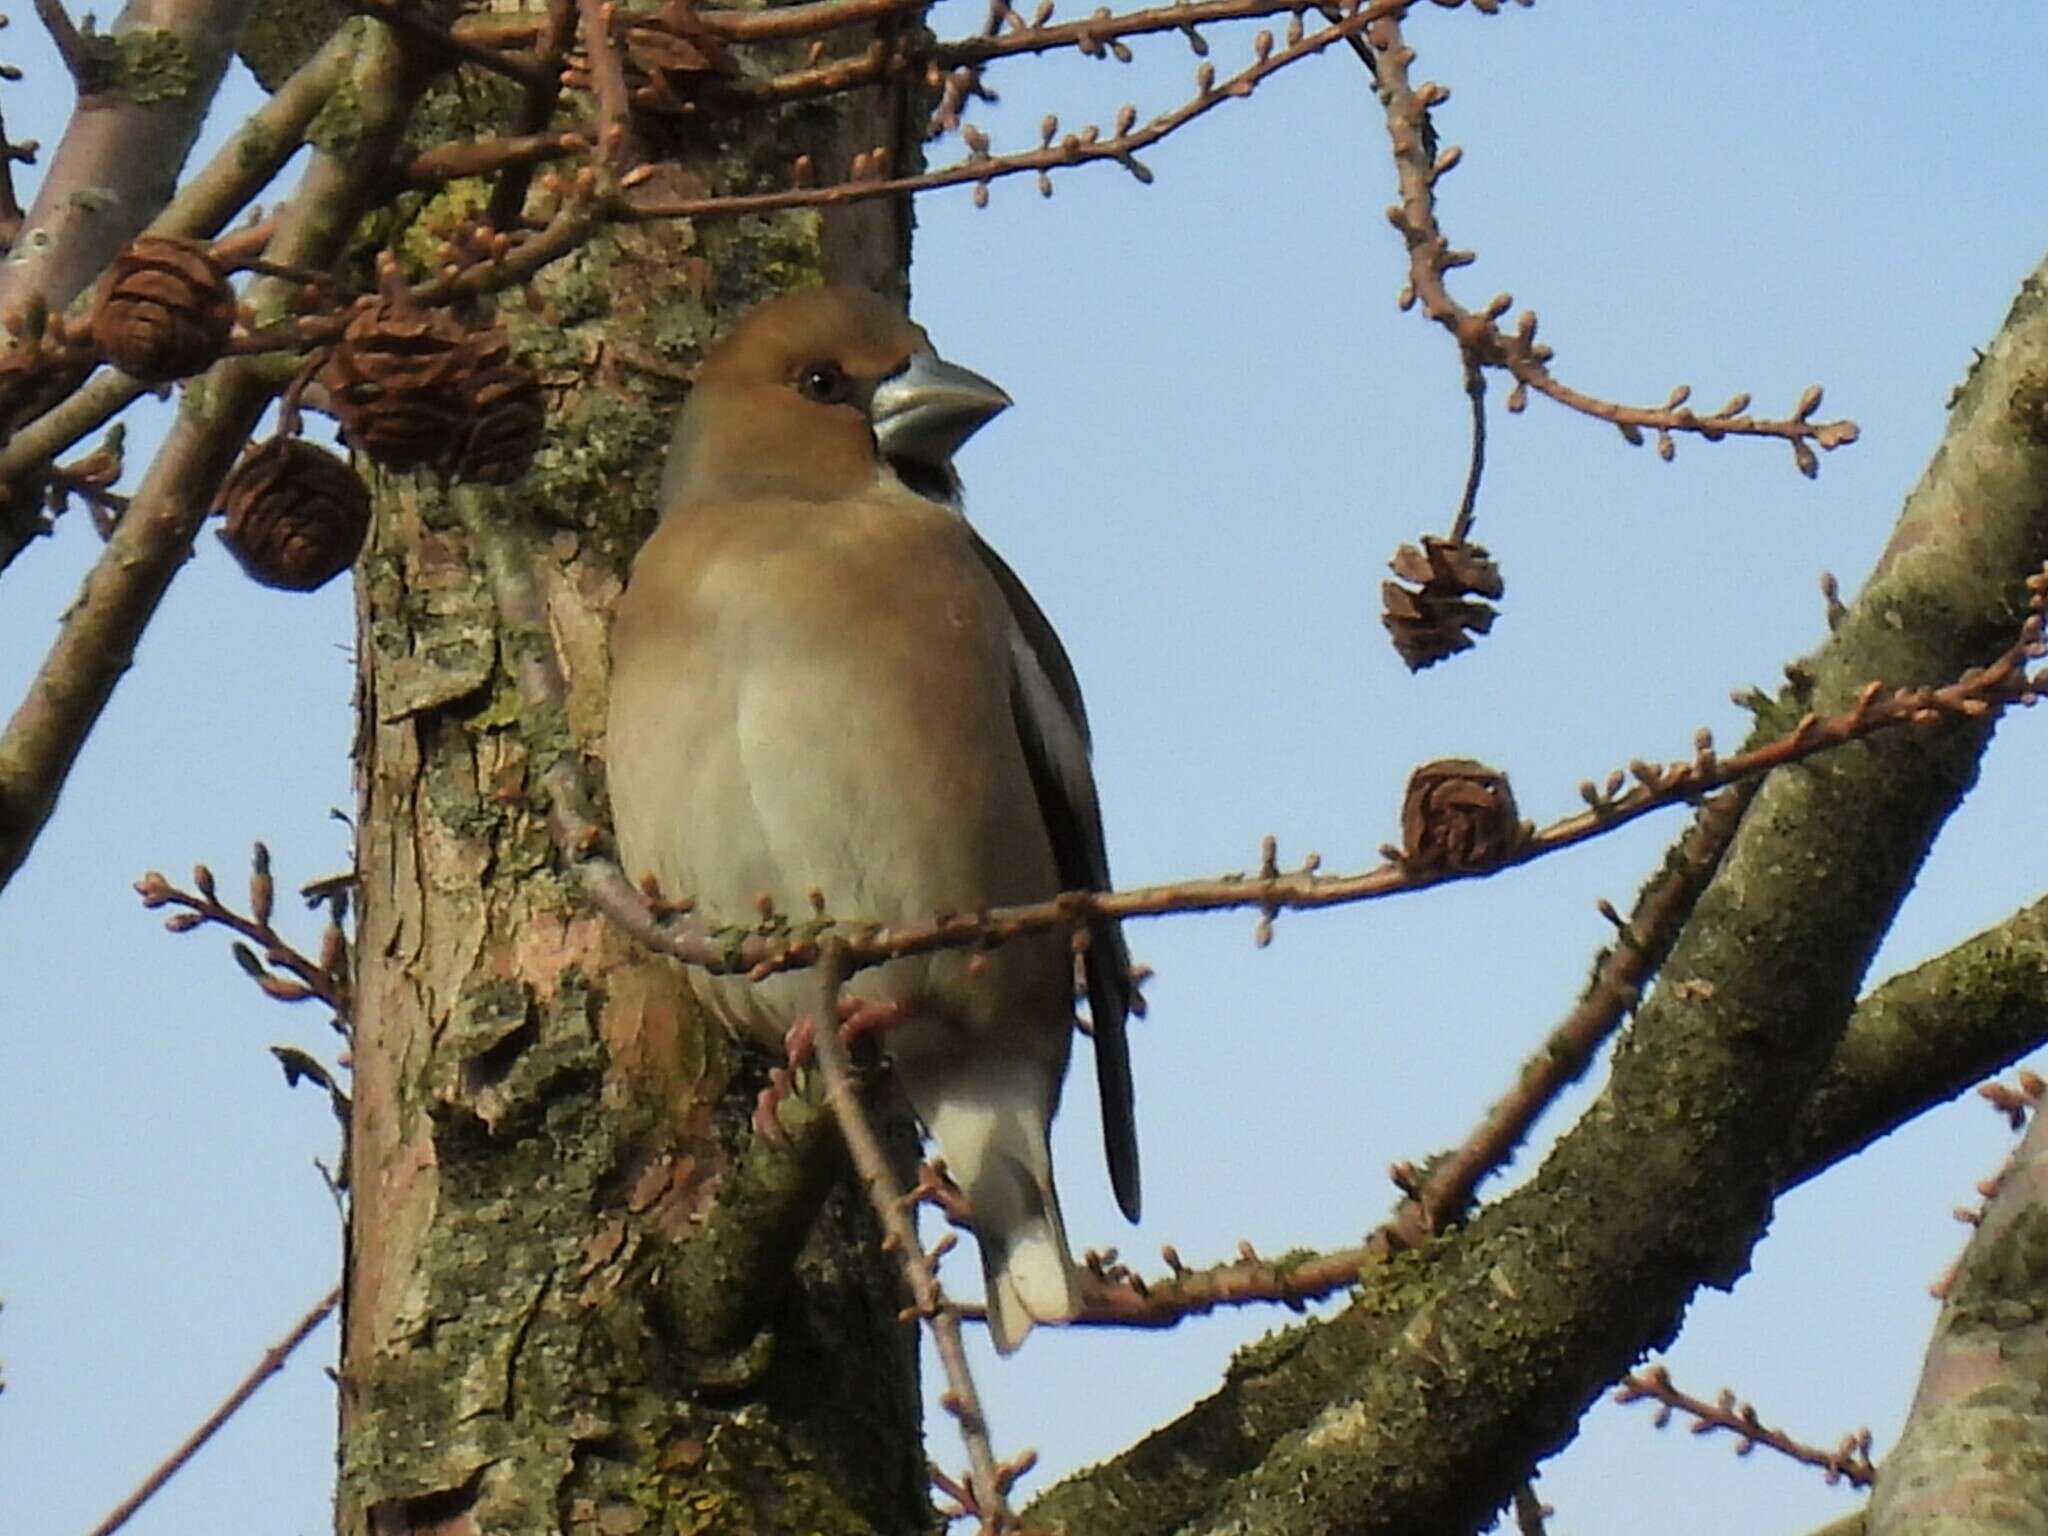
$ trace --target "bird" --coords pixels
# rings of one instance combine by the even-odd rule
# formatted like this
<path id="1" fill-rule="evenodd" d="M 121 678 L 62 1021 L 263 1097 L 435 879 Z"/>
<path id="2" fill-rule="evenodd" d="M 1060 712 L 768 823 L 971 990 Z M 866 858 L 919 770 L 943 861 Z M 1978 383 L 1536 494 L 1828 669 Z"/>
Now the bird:
<path id="1" fill-rule="evenodd" d="M 617 847 L 626 872 L 710 913 L 803 912 L 815 893 L 833 916 L 897 925 L 1111 886 L 1086 713 L 1073 665 L 1042 608 L 964 515 L 955 451 L 1013 401 L 991 380 L 940 358 L 922 328 L 866 289 L 826 285 L 788 292 L 751 309 L 707 354 L 677 418 L 661 481 L 659 523 L 639 552 L 614 611 L 606 760 Z M 882 1040 L 893 1078 L 966 1198 L 983 1265 L 991 1340 L 1007 1356 L 1038 1323 L 1070 1322 L 1084 1306 L 1053 1180 L 1048 1136 L 1076 1031 L 1076 948 L 1088 1001 L 1111 1185 L 1127 1219 L 1140 1217 L 1140 1176 L 1127 1019 L 1140 1005 L 1120 924 L 1091 914 L 1077 936 L 1041 932 L 977 953 L 947 949 L 863 969 L 848 982 L 849 999 L 895 1012 Z M 790 972 L 758 981 L 691 970 L 697 995 L 734 1031 L 778 1049 L 815 999 L 815 985 Z"/>

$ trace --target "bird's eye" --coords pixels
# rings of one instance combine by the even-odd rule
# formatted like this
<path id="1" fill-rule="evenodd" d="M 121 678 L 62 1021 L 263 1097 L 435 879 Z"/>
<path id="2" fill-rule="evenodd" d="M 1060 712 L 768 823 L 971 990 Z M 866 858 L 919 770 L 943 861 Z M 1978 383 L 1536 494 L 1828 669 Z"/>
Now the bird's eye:
<path id="1" fill-rule="evenodd" d="M 800 371 L 797 380 L 798 390 L 807 398 L 817 403 L 834 404 L 846 401 L 850 392 L 850 382 L 844 370 L 834 363 L 820 362 L 807 365 Z"/>

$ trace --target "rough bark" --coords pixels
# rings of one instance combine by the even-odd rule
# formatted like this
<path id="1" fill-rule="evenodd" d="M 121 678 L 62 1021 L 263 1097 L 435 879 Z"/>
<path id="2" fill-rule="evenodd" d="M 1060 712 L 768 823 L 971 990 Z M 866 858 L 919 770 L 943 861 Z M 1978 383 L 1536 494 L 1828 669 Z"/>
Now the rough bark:
<path id="1" fill-rule="evenodd" d="M 901 293 L 906 285 L 907 213 L 882 204 L 840 220 L 800 214 L 709 228 L 646 226 L 605 233 L 500 308 L 518 348 L 538 364 L 551 395 L 549 438 L 532 473 L 513 489 L 453 501 L 421 476 L 379 480 L 377 524 L 359 571 L 360 937 L 338 1528 L 345 1533 L 928 1530 L 913 1334 L 866 1208 L 845 1186 L 835 1142 L 817 1134 L 786 1156 L 750 1146 L 744 1123 L 763 1068 L 686 1003 L 677 972 L 589 911 L 557 871 L 534 778 L 560 752 L 599 755 L 606 673 L 606 615 L 653 514 L 653 493 L 680 385 L 716 328 L 768 293 L 827 275 Z M 901 141 L 900 103 L 863 99 L 764 121 L 718 152 L 716 179 L 728 187 L 849 142 Z M 500 623 L 481 572 L 487 545 L 528 563 L 571 683 L 567 718 L 523 715 L 509 667 L 539 637 Z M 458 182 L 385 238 L 403 252 L 431 251 L 434 218 L 481 207 L 488 186 Z M 460 131 L 463 104 L 441 99 L 419 119 L 435 136 Z M 682 185 L 711 179 L 708 152 L 660 173 Z M 463 518 L 491 518 L 492 539 L 469 538 Z"/>
<path id="2" fill-rule="evenodd" d="M 1787 1142 L 1781 1194 L 1857 1152 L 1919 1114 L 1997 1073 L 2048 1040 L 2048 899 L 2034 903 L 1944 953 L 1885 983 L 1859 1002 L 1826 1070 L 1802 1106 Z"/>
<path id="3" fill-rule="evenodd" d="M 69 62 L 79 91 L 78 104 L 0 276 L 0 313 L 14 320 L 39 305 L 59 311 L 79 294 L 120 248 L 166 205 L 224 73 L 249 0 L 130 0 L 109 33 L 74 37 Z"/>
<path id="4" fill-rule="evenodd" d="M 1882 1464 L 1865 1520 L 1869 1536 L 2032 1536 L 2048 1531 L 2048 1121 L 2038 1112 L 2006 1167 L 1950 1283 L 1926 1356 L 1922 1375 L 1906 1425 Z"/>

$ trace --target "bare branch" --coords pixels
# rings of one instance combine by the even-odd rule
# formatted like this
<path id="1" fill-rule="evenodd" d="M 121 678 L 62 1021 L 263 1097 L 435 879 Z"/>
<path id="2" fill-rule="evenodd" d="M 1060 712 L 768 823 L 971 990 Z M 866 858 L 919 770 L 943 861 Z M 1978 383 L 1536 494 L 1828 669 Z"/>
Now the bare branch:
<path id="1" fill-rule="evenodd" d="M 284 1338 L 266 1352 L 257 1364 L 218 1407 L 155 1470 L 90 1532 L 88 1536 L 112 1536 L 151 1498 L 228 1422 L 267 1380 L 281 1370 L 289 1358 L 339 1304 L 342 1287 L 336 1286 L 307 1312 Z"/>
<path id="2" fill-rule="evenodd" d="M 249 914 L 241 914 L 217 898 L 212 874 L 203 864 L 195 869 L 195 891 L 185 891 L 152 870 L 134 884 L 145 908 L 179 908 L 165 923 L 173 932 L 186 932 L 205 925 L 219 925 L 262 947 L 261 965 L 252 965 L 255 953 L 236 946 L 244 971 L 274 1000 L 291 1002 L 318 999 L 334 1011 L 336 1029 L 346 1036 L 351 1009 L 350 980 L 345 933 L 340 926 L 346 892 L 337 892 L 330 900 L 330 920 L 318 959 L 304 954 L 276 931 L 271 922 L 274 894 L 268 849 L 259 841 L 253 856 Z"/>
<path id="3" fill-rule="evenodd" d="M 1413 87 L 1408 76 L 1414 53 L 1402 39 L 1398 17 L 1375 18 L 1376 72 L 1398 174 L 1400 201 L 1387 215 L 1408 246 L 1411 279 L 1401 299 L 1404 309 L 1420 302 L 1424 313 L 1450 333 L 1469 364 L 1505 370 L 1517 381 L 1507 409 L 1520 412 L 1531 389 L 1573 410 L 1613 424 L 1632 445 L 1654 434 L 1660 456 L 1669 460 L 1675 450 L 1673 433 L 1693 433 L 1710 442 L 1731 436 L 1778 438 L 1790 444 L 1799 470 L 1810 478 L 1819 471 L 1815 448 L 1830 450 L 1855 442 L 1858 428 L 1852 421 L 1814 421 L 1822 397 L 1818 386 L 1808 389 L 1787 418 L 1759 418 L 1748 413 L 1749 395 L 1737 395 L 1718 410 L 1702 415 L 1686 405 L 1691 389 L 1680 385 L 1662 407 L 1633 406 L 1600 400 L 1562 383 L 1548 368 L 1553 349 L 1537 341 L 1536 313 L 1525 309 L 1511 333 L 1498 324 L 1514 302 L 1509 294 L 1498 295 L 1479 311 L 1466 308 L 1448 292 L 1447 273 L 1474 261 L 1472 253 L 1452 249 L 1437 220 L 1435 185 L 1458 164 L 1461 152 L 1453 146 L 1431 157 L 1424 147 L 1429 109 L 1449 94 L 1435 84 Z"/>
<path id="4" fill-rule="evenodd" d="M 535 89 L 546 85 L 547 77 L 530 61 L 474 41 L 469 37 L 441 26 L 405 0 L 345 0 L 351 9 L 379 20 L 429 51 L 440 51 L 456 61 L 473 64 Z"/>
<path id="5" fill-rule="evenodd" d="M 223 75 L 249 0 L 195 0 L 169 7 L 130 0 L 109 38 L 93 40 L 112 51 L 114 75 L 88 88 L 55 151 L 11 259 L 0 267 L 0 313 L 17 329 L 38 310 L 60 311 L 85 289 L 116 252 L 155 218 L 173 187 Z M 182 88 L 131 92 L 123 88 L 121 41 L 147 27 L 182 53 L 187 74 Z M 40 0 L 37 9 L 53 27 L 70 27 L 59 6 Z M 84 46 L 72 31 L 73 66 Z"/>
<path id="6" fill-rule="evenodd" d="M 971 1501 L 963 1506 L 980 1518 L 982 1531 L 994 1536 L 1011 1524 L 1006 1497 L 1008 1483 L 994 1455 L 985 1417 L 965 1354 L 958 1309 L 946 1298 L 937 1280 L 937 1261 L 951 1244 L 950 1234 L 929 1254 L 921 1247 L 911 1213 L 916 1203 L 900 1186 L 860 1102 L 849 1055 L 838 1031 L 840 990 L 850 970 L 844 945 L 828 940 L 818 964 L 818 1007 L 812 1036 L 827 1095 L 856 1171 L 885 1232 L 885 1248 L 894 1254 L 916 1312 L 929 1327 L 948 1387 L 939 1404 L 957 1423 L 969 1456 Z"/>
<path id="7" fill-rule="evenodd" d="M 535 51 L 541 78 L 526 87 L 512 132 L 513 137 L 541 134 L 547 127 L 559 96 L 562 61 L 575 26 L 577 0 L 549 0 L 549 10 Z M 507 231 L 515 226 L 521 215 L 530 181 L 527 165 L 509 164 L 493 191 L 486 218 L 492 226 Z"/>
<path id="8" fill-rule="evenodd" d="M 1628 1374 L 1613 1394 L 1614 1402 L 1626 1404 L 1649 1399 L 1661 1405 L 1654 1422 L 1659 1429 L 1668 1424 L 1674 1412 L 1683 1412 L 1694 1421 L 1691 1428 L 1695 1436 L 1723 1432 L 1737 1435 L 1737 1455 L 1746 1457 L 1760 1444 L 1794 1461 L 1820 1469 L 1829 1485 L 1845 1480 L 1856 1488 L 1868 1488 L 1874 1483 L 1876 1470 L 1869 1457 L 1873 1437 L 1867 1428 L 1846 1435 L 1834 1450 L 1826 1451 L 1799 1441 L 1761 1421 L 1753 1405 L 1738 1402 L 1732 1391 L 1724 1388 L 1712 1404 L 1677 1389 L 1666 1367 L 1660 1364 L 1645 1372 Z"/>
<path id="9" fill-rule="evenodd" d="M 1580 1002 L 1524 1064 L 1513 1089 L 1490 1109 L 1485 1119 L 1457 1149 L 1434 1164 L 1389 1225 L 1389 1235 L 1401 1246 L 1416 1246 L 1465 1213 L 1481 1180 L 1504 1165 L 1548 1106 L 1587 1070 L 1595 1054 L 1639 1000 L 1646 983 L 1662 963 L 1729 844 L 1755 789 L 1753 779 L 1706 803 L 1690 833 L 1680 841 L 1667 865 L 1644 891 Z"/>
<path id="10" fill-rule="evenodd" d="M 1182 105 L 1139 126 L 1133 108 L 1124 107 L 1107 137 L 1094 125 L 1060 136 L 1055 119 L 1046 119 L 1039 149 L 1001 155 L 991 154 L 986 137 L 970 126 L 962 128 L 970 150 L 966 158 L 951 165 L 916 175 L 891 178 L 873 173 L 833 184 L 760 193 L 629 203 L 625 217 L 637 220 L 761 213 L 789 208 L 833 206 L 878 197 L 891 197 L 961 185 L 975 185 L 977 202 L 984 201 L 989 183 L 1028 172 L 1038 174 L 1040 191 L 1049 196 L 1051 171 L 1098 163 L 1118 164 L 1141 183 L 1150 183 L 1153 174 L 1136 155 L 1228 101 L 1248 98 L 1263 80 L 1354 35 L 1393 6 L 1365 5 L 1311 35 L 1295 36 L 1276 50 L 1271 34 L 1261 33 L 1255 43 L 1253 62 L 1222 81 L 1206 61 L 1197 71 L 1196 94 Z M 1008 52 L 1037 52 L 1072 46 L 1087 51 L 1110 32 L 1111 20 L 1071 27 L 1036 29 L 1046 36 L 1014 32 L 1000 40 Z M 829 91 L 847 88 L 839 77 L 815 82 Z M 1145 30 L 1158 30 L 1152 13 L 1145 13 Z M 786 92 L 792 96 L 820 93 L 807 87 Z"/>
<path id="11" fill-rule="evenodd" d="M 613 0 L 579 0 L 583 35 L 599 105 L 599 122 L 595 139 L 597 160 L 616 172 L 626 169 L 640 154 L 633 132 L 632 104 L 612 26 L 617 13 Z"/>
<path id="12" fill-rule="evenodd" d="M 39 18 L 43 23 L 61 60 L 81 95 L 89 93 L 93 88 L 93 79 L 87 67 L 84 44 L 76 27 L 58 0 L 34 0 L 34 6 Z"/>

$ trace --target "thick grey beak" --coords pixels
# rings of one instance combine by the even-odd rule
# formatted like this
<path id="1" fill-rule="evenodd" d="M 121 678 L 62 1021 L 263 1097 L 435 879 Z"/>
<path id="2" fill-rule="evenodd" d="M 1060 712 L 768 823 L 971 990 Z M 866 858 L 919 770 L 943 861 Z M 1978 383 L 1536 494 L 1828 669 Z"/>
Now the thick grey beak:
<path id="1" fill-rule="evenodd" d="M 886 458 L 902 458 L 938 467 L 948 466 L 954 453 L 984 424 L 1013 403 L 1005 391 L 985 377 L 926 353 L 918 353 L 902 369 L 879 382 L 871 398 L 870 418 L 880 452 Z"/>

